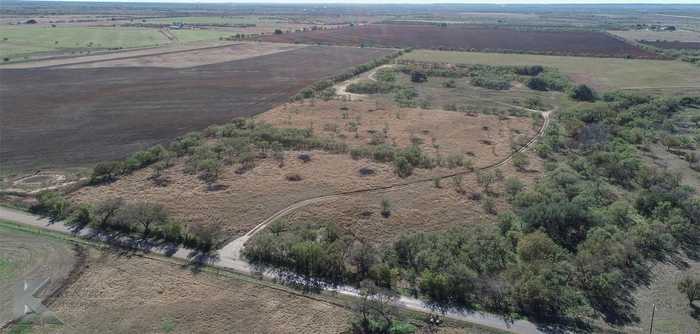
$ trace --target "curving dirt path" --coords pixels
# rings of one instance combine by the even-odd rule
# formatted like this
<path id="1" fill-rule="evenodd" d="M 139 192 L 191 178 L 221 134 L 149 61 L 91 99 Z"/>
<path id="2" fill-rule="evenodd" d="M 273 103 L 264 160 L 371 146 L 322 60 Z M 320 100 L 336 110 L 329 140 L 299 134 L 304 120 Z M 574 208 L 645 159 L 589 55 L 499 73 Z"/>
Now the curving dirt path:
<path id="1" fill-rule="evenodd" d="M 241 253 L 246 242 L 257 233 L 273 222 L 300 208 L 326 201 L 339 199 L 356 194 L 367 193 L 381 193 L 402 190 L 415 185 L 427 182 L 432 182 L 434 178 L 426 178 L 408 182 L 326 195 L 299 201 L 277 212 L 260 223 L 244 235 L 226 244 L 208 264 L 215 267 L 225 268 L 249 274 L 258 273 L 258 268 L 254 268 L 241 257 Z M 451 318 L 514 333 L 533 334 L 543 333 L 535 324 L 526 320 L 511 321 L 498 315 L 482 312 L 460 311 L 451 310 L 444 313 L 445 317 Z M 73 234 L 72 230 L 61 222 L 49 223 L 46 219 L 27 213 L 0 207 L 0 220 L 6 220 L 64 233 Z M 550 116 L 557 108 L 544 112 L 513 105 L 509 106 L 542 114 L 544 121 L 537 133 L 527 144 L 500 161 L 478 169 L 483 171 L 499 167 L 511 161 L 514 154 L 528 150 L 542 137 L 550 122 Z M 433 313 L 433 308 L 416 298 L 402 296 L 394 303 L 399 307 L 422 312 Z M 193 259 L 194 250 L 180 248 L 173 252 L 167 249 L 154 248 L 147 251 L 189 261 Z M 325 287 L 326 290 L 349 296 L 359 296 L 359 291 L 353 287 L 345 286 Z M 360 78 L 358 77 L 336 85 L 336 91 L 345 92 L 346 86 Z M 463 170 L 458 172 L 437 176 L 443 179 L 474 172 L 467 170 Z M 77 234 L 88 238 L 94 233 L 88 229 L 84 229 Z M 371 80 L 378 69 L 393 65 L 383 65 L 370 72 L 367 77 Z M 263 272 L 263 276 L 274 279 L 278 277 L 274 272 Z M 358 94 L 351 94 L 358 97 L 365 96 Z"/>

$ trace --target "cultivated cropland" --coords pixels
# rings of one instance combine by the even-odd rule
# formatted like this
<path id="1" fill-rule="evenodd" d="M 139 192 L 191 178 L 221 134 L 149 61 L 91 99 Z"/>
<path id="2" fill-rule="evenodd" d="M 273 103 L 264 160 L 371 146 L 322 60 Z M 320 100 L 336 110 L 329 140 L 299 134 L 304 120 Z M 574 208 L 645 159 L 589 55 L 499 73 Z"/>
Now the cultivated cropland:
<path id="1" fill-rule="evenodd" d="M 700 333 L 700 5 L 494 5 L 113 3 L 112 2 L 9 1 L 0 4 L 0 333 L 342 333 L 346 334 L 571 333 Z"/>

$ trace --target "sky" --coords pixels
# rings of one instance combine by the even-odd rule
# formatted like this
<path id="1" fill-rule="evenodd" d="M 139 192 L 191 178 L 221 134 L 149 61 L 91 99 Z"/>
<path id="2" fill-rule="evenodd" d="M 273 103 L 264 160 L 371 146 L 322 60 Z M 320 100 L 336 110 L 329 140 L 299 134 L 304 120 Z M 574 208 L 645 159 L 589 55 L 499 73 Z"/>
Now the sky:
<path id="1" fill-rule="evenodd" d="M 458 4 L 560 4 L 696 4 L 700 5 L 700 0 L 256 0 L 156 0 L 73 0 L 76 1 L 93 1 L 116 2 L 153 2 L 176 3 L 278 3 L 362 3 L 381 4 L 388 3 L 411 4 L 443 3 Z"/>

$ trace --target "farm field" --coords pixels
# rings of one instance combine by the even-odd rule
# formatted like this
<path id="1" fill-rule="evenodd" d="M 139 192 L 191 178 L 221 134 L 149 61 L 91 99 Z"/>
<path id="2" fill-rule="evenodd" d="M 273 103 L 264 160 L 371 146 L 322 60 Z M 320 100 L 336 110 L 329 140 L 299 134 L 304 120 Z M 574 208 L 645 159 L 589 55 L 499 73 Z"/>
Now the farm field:
<path id="1" fill-rule="evenodd" d="M 272 158 L 262 159 L 252 170 L 237 174 L 238 164 L 224 167 L 217 182 L 221 190 L 211 191 L 194 175 L 185 173 L 185 161 L 180 161 L 164 172 L 165 179 L 171 180 L 166 187 L 157 185 L 151 180 L 151 169 L 140 170 L 109 184 L 83 188 L 70 195 L 77 202 L 90 203 L 120 197 L 126 199 L 163 203 L 180 221 L 197 225 L 219 225 L 223 230 L 223 240 L 243 234 L 277 211 L 297 201 L 323 195 L 402 183 L 452 173 L 458 170 L 441 167 L 430 170 L 418 168 L 409 178 L 398 178 L 390 164 L 370 161 L 366 159 L 352 159 L 349 154 L 333 154 L 310 150 L 311 161 L 305 163 L 296 158 L 302 151 L 288 151 L 282 167 Z M 434 144 L 439 144 L 441 155 L 459 154 L 473 160 L 475 167 L 481 167 L 503 159 L 510 153 L 515 131 L 529 138 L 535 134 L 531 119 L 524 117 L 511 117 L 504 119 L 490 115 L 467 116 L 459 112 L 403 108 L 399 111 L 394 107 L 387 106 L 384 110 L 375 110 L 375 103 L 365 102 L 318 101 L 313 105 L 296 103 L 282 106 L 257 116 L 256 119 L 281 128 L 288 127 L 298 128 L 312 126 L 317 136 L 343 141 L 352 147 L 365 146 L 372 141 L 372 133 L 381 133 L 387 128 L 387 142 L 403 147 L 410 146 L 413 138 L 418 138 L 424 151 L 431 156 L 437 154 Z M 359 122 L 356 139 L 354 131 L 346 127 L 348 121 Z M 291 181 L 286 178 L 290 175 L 300 175 L 301 181 Z M 363 175 L 361 169 L 370 170 L 371 174 Z"/>
<path id="2" fill-rule="evenodd" d="M 326 44 L 378 46 L 406 48 L 428 49 L 502 51 L 517 51 L 554 54 L 621 57 L 654 58 L 654 54 L 613 38 L 603 33 L 566 31 L 559 32 L 541 31 L 523 31 L 507 29 L 481 28 L 477 26 L 451 25 L 444 27 L 426 24 L 419 25 L 401 24 L 372 24 L 331 30 L 313 31 L 261 37 L 263 41 L 311 44 L 319 43 Z"/>
<path id="3" fill-rule="evenodd" d="M 99 50 L 121 48 L 130 48 L 163 45 L 170 42 L 164 35 L 157 30 L 153 29 L 110 27 L 28 27 L 0 26 L 0 57 L 13 59 L 37 52 L 45 52 L 65 50 L 79 52 L 93 50 Z"/>
<path id="4" fill-rule="evenodd" d="M 77 69 L 16 69 L 0 70 L 2 81 L 0 112 L 3 143 L 0 153 L 4 169 L 18 169 L 42 166 L 73 166 L 122 157 L 135 150 L 167 141 L 187 132 L 230 120 L 236 117 L 254 115 L 285 101 L 299 90 L 315 81 L 389 54 L 393 50 L 332 47 L 308 47 L 286 52 L 186 69 L 173 69 L 146 67 Z"/>
<path id="5" fill-rule="evenodd" d="M 649 45 L 657 48 L 666 49 L 700 49 L 700 42 L 690 42 L 668 41 L 643 41 L 642 44 Z"/>
<path id="6" fill-rule="evenodd" d="M 45 291 L 41 293 L 41 297 L 45 298 L 62 285 L 76 264 L 77 256 L 71 244 L 61 241 L 14 229 L 0 221 L 0 328 L 7 322 L 13 319 L 13 302 L 15 298 L 15 285 L 25 279 L 50 279 Z"/>
<path id="7" fill-rule="evenodd" d="M 643 40 L 650 41 L 667 41 L 690 42 L 700 42 L 700 32 L 688 30 L 664 31 L 638 30 L 629 30 L 617 31 L 613 30 L 607 32 L 622 37 L 631 41 L 639 41 Z"/>
<path id="8" fill-rule="evenodd" d="M 424 50 L 418 50 L 404 55 L 399 59 L 424 62 L 443 62 L 455 64 L 519 65 L 543 65 L 557 68 L 576 82 L 588 84 L 599 90 L 610 90 L 630 88 L 652 88 L 656 87 L 697 89 L 700 93 L 700 68 L 688 63 L 677 61 L 647 60 L 604 58 L 570 57 L 535 55 L 443 51 Z"/>

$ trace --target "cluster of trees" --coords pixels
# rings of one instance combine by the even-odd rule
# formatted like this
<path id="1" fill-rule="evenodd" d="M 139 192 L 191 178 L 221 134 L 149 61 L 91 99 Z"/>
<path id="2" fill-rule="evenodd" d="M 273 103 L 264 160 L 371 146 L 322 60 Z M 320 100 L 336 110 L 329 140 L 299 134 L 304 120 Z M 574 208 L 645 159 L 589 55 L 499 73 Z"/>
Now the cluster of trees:
<path id="1" fill-rule="evenodd" d="M 601 101 L 563 111 L 540 143 L 537 151 L 547 153 L 546 174 L 537 185 L 526 187 L 515 178 L 505 178 L 504 189 L 513 210 L 499 214 L 500 225 L 469 225 L 448 231 L 407 235 L 385 248 L 360 247 L 353 251 L 358 242 L 348 236 L 341 244 L 329 242 L 316 251 L 319 259 L 335 254 L 328 267 L 321 264 L 301 267 L 315 269 L 303 271 L 291 264 L 285 264 L 283 268 L 321 279 L 343 277 L 343 282 L 357 284 L 362 280 L 373 280 L 376 286 L 396 290 L 399 286 L 428 301 L 437 308 L 477 308 L 508 315 L 518 314 L 542 321 L 599 318 L 614 324 L 625 324 L 634 320 L 632 291 L 649 279 L 650 266 L 657 262 L 676 258 L 682 252 L 697 254 L 700 243 L 700 202 L 692 188 L 683 185 L 679 176 L 647 166 L 640 157 L 637 145 L 660 136 L 665 121 L 694 99 L 661 98 L 617 93 L 604 95 Z M 274 263 L 253 252 L 274 248 L 291 237 L 267 233 L 259 245 L 257 239 L 248 256 L 262 263 Z M 678 287 L 692 299 L 697 298 L 697 284 L 690 280 Z M 317 234 L 324 230 L 317 228 L 301 242 L 315 245 L 327 239 Z M 479 181 L 486 190 L 498 175 L 480 172 Z M 275 252 L 277 261 L 303 262 L 283 258 L 292 251 L 290 247 Z M 527 162 L 519 157 L 513 162 L 525 169 Z"/>
<path id="2" fill-rule="evenodd" d="M 390 162 L 394 164 L 396 174 L 403 178 L 412 175 L 414 169 L 419 168 L 430 169 L 438 166 L 442 166 L 450 168 L 460 168 L 473 169 L 473 162 L 465 157 L 461 154 L 454 153 L 443 157 L 439 155 L 432 157 L 426 154 L 418 145 L 414 145 L 401 149 L 385 143 L 380 144 L 354 148 L 350 149 L 350 154 L 353 159 L 367 158 L 379 162 Z"/>
<path id="3" fill-rule="evenodd" d="M 162 182 L 162 171 L 171 166 L 176 158 L 186 159 L 186 172 L 197 175 L 210 186 L 218 180 L 222 166 L 240 164 L 239 173 L 254 168 L 256 159 L 271 156 L 283 164 L 286 150 L 305 150 L 320 149 L 335 153 L 346 153 L 349 147 L 343 143 L 314 136 L 312 128 L 277 128 L 265 123 L 257 123 L 248 119 L 237 119 L 227 124 L 209 127 L 202 132 L 193 132 L 178 138 L 166 146 L 159 145 L 149 149 L 135 153 L 125 160 L 100 163 L 95 166 L 91 178 L 92 184 L 114 181 L 120 176 L 151 165 L 154 172 L 152 177 L 155 181 Z M 206 139 L 218 139 L 213 141 Z"/>
<path id="4" fill-rule="evenodd" d="M 314 83 L 310 86 L 303 89 L 301 91 L 290 98 L 291 101 L 295 101 L 317 97 L 325 99 L 330 99 L 336 94 L 332 87 L 335 83 L 344 81 L 374 68 L 388 63 L 392 61 L 403 54 L 411 51 L 411 49 L 405 49 L 381 58 L 375 59 L 370 62 L 360 65 L 346 72 L 333 76 L 328 79 L 319 81 Z"/>
<path id="5" fill-rule="evenodd" d="M 73 204 L 61 194 L 56 192 L 47 191 L 41 193 L 37 196 L 38 202 L 30 208 L 33 213 L 44 215 L 52 221 L 62 221 L 76 231 L 89 227 L 94 231 L 142 240 L 163 241 L 208 253 L 218 247 L 220 227 L 216 225 L 186 227 L 181 223 L 171 218 L 165 208 L 159 204 L 143 202 L 127 202 L 120 198 L 107 199 L 93 204 Z"/>

